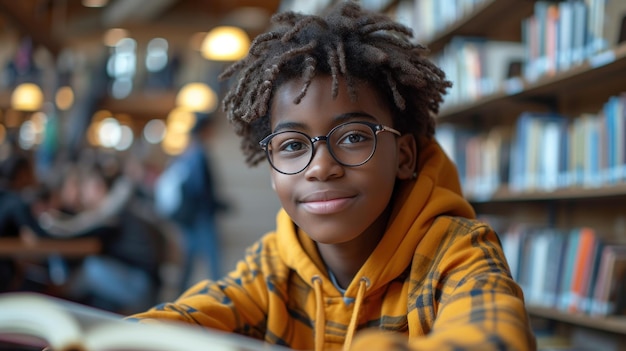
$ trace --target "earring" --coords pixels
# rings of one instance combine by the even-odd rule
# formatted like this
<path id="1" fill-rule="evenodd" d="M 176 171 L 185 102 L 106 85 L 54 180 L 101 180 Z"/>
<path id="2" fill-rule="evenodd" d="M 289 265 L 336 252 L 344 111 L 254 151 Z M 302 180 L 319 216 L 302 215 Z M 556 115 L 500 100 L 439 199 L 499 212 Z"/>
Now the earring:
<path id="1" fill-rule="evenodd" d="M 418 172 L 414 172 L 412 175 L 411 179 L 415 180 L 416 179 L 417 179 L 418 174 L 416 173 Z"/>

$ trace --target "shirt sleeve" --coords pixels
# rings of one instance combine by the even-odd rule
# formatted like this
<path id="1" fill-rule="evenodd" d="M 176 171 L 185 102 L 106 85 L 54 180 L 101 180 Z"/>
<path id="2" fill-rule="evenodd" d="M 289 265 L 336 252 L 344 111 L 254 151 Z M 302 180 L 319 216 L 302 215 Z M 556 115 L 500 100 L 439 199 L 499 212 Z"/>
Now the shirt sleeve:
<path id="1" fill-rule="evenodd" d="M 259 241 L 248 249 L 244 260 L 240 261 L 234 271 L 224 278 L 217 281 L 205 280 L 198 283 L 189 289 L 174 302 L 158 305 L 147 311 L 127 317 L 127 319 L 147 323 L 156 323 L 161 320 L 177 321 L 244 335 L 259 339 L 263 339 L 265 332 L 266 309 L 268 296 L 268 289 L 261 268 L 261 259 L 263 248 L 263 242 Z"/>

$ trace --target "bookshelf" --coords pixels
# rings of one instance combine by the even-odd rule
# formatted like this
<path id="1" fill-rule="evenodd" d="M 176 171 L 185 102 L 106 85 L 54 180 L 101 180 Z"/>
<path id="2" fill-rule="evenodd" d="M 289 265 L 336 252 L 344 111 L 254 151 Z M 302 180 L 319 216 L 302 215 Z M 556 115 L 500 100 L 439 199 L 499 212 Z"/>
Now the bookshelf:
<path id="1" fill-rule="evenodd" d="M 467 103 L 442 109 L 439 115 L 440 122 L 458 122 L 468 116 L 483 114 L 495 108 L 514 105 L 518 108 L 520 104 L 527 104 L 532 101 L 536 101 L 535 105 L 544 104 L 548 101 L 553 103 L 561 99 L 572 100 L 591 90 L 603 89 L 608 91 L 615 90 L 614 84 L 618 86 L 624 83 L 616 79 L 616 75 L 626 73 L 626 42 L 614 48 L 593 56 L 580 65 L 566 71 L 560 72 L 552 76 L 546 76 L 535 82 L 530 82 L 514 78 L 504 83 L 500 90 L 496 93 Z M 594 93 L 594 97 L 602 94 Z"/>
<path id="2" fill-rule="evenodd" d="M 438 124 L 463 132 L 447 136 L 456 143 L 447 149 L 458 164 L 465 191 L 473 180 L 469 174 L 471 167 L 486 164 L 488 186 L 468 187 L 474 190 L 466 194 L 480 217 L 492 223 L 501 236 L 506 236 L 517 225 L 528 225 L 533 228 L 558 231 L 566 237 L 579 228 L 591 228 L 603 245 L 626 243 L 626 144 L 626 108 L 623 102 L 620 106 L 620 124 L 607 124 L 609 100 L 626 100 L 626 42 L 616 42 L 594 49 L 591 38 L 608 38 L 608 30 L 619 30 L 624 37 L 623 24 L 606 23 L 626 14 L 626 5 L 620 1 L 572 0 L 568 1 L 448 0 L 395 0 L 383 9 L 392 16 L 406 6 L 405 1 L 413 3 L 412 23 L 418 42 L 427 46 L 436 62 L 443 55 L 452 51 L 455 38 L 478 37 L 491 41 L 512 41 L 524 44 L 525 52 L 522 71 L 499 82 L 497 89 L 465 100 L 461 99 L 444 104 L 438 116 Z M 586 168 L 591 154 L 600 159 L 592 162 L 599 167 L 588 179 L 573 168 L 559 169 L 552 186 L 546 186 L 542 175 L 531 185 L 513 186 L 518 172 L 535 176 L 529 168 L 514 166 L 521 146 L 514 144 L 514 139 L 521 139 L 518 122 L 523 114 L 548 114 L 554 119 L 558 118 L 566 128 L 556 135 L 567 143 L 559 145 L 558 153 L 552 152 L 553 161 L 560 163 L 562 158 L 573 164 L 573 145 L 577 145 L 572 126 L 586 116 L 595 115 L 597 152 L 585 151 L 584 162 Z M 529 303 L 528 309 L 540 340 L 540 350 L 554 346 L 541 341 L 547 335 L 567 340 L 570 345 L 587 349 L 626 350 L 626 315 L 606 315 Z M 569 34 L 562 28 L 568 20 L 575 26 L 588 28 L 584 45 L 577 61 L 573 59 L 578 45 L 559 46 Z M 510 131 L 497 134 L 502 153 L 486 153 L 485 145 L 493 142 L 492 132 L 498 129 Z M 551 139 L 541 139 L 534 151 L 541 157 L 557 146 Z M 477 143 L 479 152 L 499 158 L 496 166 L 487 157 L 469 158 L 470 141 Z M 549 128 L 556 134 L 560 129 L 546 122 L 536 127 L 543 138 Z M 538 74 L 524 70 L 527 66 L 542 67 L 547 67 Z M 584 24 L 574 24 L 576 10 L 583 14 Z M 456 18 L 438 18 L 442 13 L 457 12 Z M 532 52 L 545 50 L 545 57 L 533 58 Z M 537 37 L 546 37 L 540 49 L 536 47 Z M 540 159 L 531 163 L 545 166 L 551 162 Z M 535 261 L 537 252 L 525 251 L 519 255 L 532 255 Z M 553 273 L 560 281 L 565 268 Z M 607 158 L 620 157 L 618 164 L 612 164 Z M 493 182 L 494 173 L 505 174 Z M 587 141 L 584 150 L 596 144 Z M 621 151 L 615 151 L 614 143 L 620 146 Z M 446 22 L 444 27 L 437 26 L 437 22 Z M 530 297 L 535 291 L 524 291 Z M 604 156 L 606 149 L 613 156 Z M 550 266 L 542 270 L 549 271 L 555 267 Z M 583 125 L 582 130 L 590 129 Z"/>
<path id="3" fill-rule="evenodd" d="M 532 315 L 558 321 L 572 325 L 608 332 L 624 335 L 626 335 L 626 316 L 596 317 L 587 316 L 583 314 L 577 314 L 565 313 L 556 309 L 536 306 L 530 306 L 528 309 Z"/>
<path id="4" fill-rule="evenodd" d="M 532 1 L 508 1 L 486 0 L 481 2 L 475 1 L 475 5 L 466 15 L 462 16 L 441 30 L 434 32 L 431 38 L 427 39 L 427 45 L 432 52 L 437 52 L 442 50 L 446 43 L 455 36 L 478 36 L 487 37 L 498 40 L 519 40 L 521 34 L 520 27 L 515 24 L 532 13 Z"/>

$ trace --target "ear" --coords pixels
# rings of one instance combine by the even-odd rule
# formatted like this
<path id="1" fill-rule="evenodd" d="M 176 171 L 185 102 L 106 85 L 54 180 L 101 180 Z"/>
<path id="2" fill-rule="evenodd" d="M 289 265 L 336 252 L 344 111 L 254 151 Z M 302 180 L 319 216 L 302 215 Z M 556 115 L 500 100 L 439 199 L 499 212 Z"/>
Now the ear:
<path id="1" fill-rule="evenodd" d="M 416 170 L 417 158 L 417 147 L 415 139 L 412 134 L 408 133 L 398 137 L 397 148 L 398 155 L 397 178 L 401 180 L 406 180 L 414 178 L 414 174 Z"/>

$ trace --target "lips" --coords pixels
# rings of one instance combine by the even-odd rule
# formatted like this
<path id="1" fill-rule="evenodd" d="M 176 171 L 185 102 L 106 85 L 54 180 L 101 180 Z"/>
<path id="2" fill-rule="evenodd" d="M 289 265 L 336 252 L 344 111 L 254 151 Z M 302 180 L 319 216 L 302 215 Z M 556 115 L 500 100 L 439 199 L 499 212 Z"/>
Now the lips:
<path id="1" fill-rule="evenodd" d="M 356 195 L 348 193 L 344 191 L 318 191 L 306 195 L 300 199 L 299 203 L 302 208 L 313 214 L 331 214 L 340 212 L 347 208 L 355 199 Z"/>

